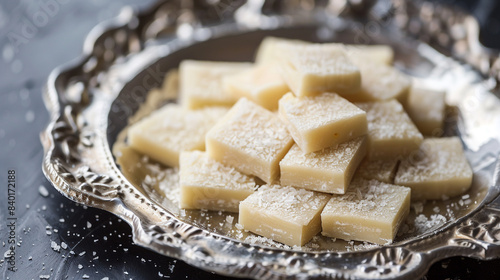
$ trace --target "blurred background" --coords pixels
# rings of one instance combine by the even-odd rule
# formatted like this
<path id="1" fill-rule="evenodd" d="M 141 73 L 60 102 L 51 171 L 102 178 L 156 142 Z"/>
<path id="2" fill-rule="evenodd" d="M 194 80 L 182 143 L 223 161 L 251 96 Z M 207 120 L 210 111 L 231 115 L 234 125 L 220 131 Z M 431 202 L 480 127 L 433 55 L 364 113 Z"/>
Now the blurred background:
<path id="1" fill-rule="evenodd" d="M 61 196 L 42 175 L 41 166 L 43 153 L 38 136 L 50 120 L 42 101 L 42 92 L 49 73 L 55 67 L 77 57 L 81 53 L 83 41 L 86 35 L 97 23 L 117 15 L 123 6 L 130 5 L 143 9 L 155 2 L 150 0 L 91 0 L 87 1 L 67 0 L 21 0 L 19 1 L 0 1 L 0 183 L 2 195 L 0 201 L 0 252 L 2 256 L 7 250 L 8 230 L 6 222 L 7 170 L 16 170 L 17 241 L 16 262 L 17 272 L 10 272 L 4 259 L 0 259 L 0 279 L 230 279 L 193 268 L 183 262 L 159 255 L 132 244 L 130 226 L 107 212 L 80 206 Z M 500 279 L 500 260 L 482 261 L 459 257 L 444 260 L 433 265 L 424 279 Z M 436 2 L 457 6 L 473 14 L 481 25 L 480 41 L 485 45 L 492 48 L 500 49 L 500 1 L 490 0 L 471 1 L 459 0 L 441 0 Z M 212 3 L 219 3 L 222 10 L 229 5 L 229 1 L 207 0 Z"/>

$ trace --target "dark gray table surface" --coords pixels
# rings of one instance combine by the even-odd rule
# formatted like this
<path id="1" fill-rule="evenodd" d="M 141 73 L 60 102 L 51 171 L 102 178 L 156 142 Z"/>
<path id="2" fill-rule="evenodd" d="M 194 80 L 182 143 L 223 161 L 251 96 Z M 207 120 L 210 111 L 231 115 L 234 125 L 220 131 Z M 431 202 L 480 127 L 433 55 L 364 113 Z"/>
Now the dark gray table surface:
<path id="1" fill-rule="evenodd" d="M 42 100 L 42 91 L 48 75 L 53 68 L 76 57 L 80 54 L 84 37 L 95 24 L 117 14 L 124 5 L 132 4 L 137 7 L 146 7 L 153 1 L 119 0 L 98 1 L 54 0 L 23 0 L 19 1 L 0 1 L 0 206 L 0 254 L 8 253 L 10 239 L 9 217 L 17 218 L 15 225 L 15 273 L 8 269 L 13 266 L 0 257 L 0 279 L 107 279 L 205 279 L 228 279 L 190 266 L 180 261 L 160 255 L 133 244 L 129 225 L 107 212 L 78 205 L 59 194 L 44 177 L 41 170 L 43 152 L 39 139 L 39 134 L 47 124 L 49 119 Z M 482 261 L 458 257 L 441 261 L 431 267 L 425 279 L 500 279 L 500 260 Z M 460 5 L 476 14 L 481 19 L 483 43 L 493 47 L 500 48 L 500 6 L 493 1 L 444 1 L 450 3 Z M 8 210 L 8 180 L 9 170 L 15 170 L 15 214 L 11 216 Z"/>

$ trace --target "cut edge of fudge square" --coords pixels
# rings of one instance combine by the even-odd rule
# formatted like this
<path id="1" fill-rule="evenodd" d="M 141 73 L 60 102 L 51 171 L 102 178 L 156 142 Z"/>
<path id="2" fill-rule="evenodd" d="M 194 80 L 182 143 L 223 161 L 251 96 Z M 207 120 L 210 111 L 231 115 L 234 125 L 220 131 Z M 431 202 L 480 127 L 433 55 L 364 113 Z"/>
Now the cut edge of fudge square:
<path id="1" fill-rule="evenodd" d="M 206 147 L 208 155 L 216 160 L 233 167 L 246 174 L 253 175 L 258 177 L 267 183 L 272 183 L 279 177 L 279 162 L 285 155 L 293 144 L 293 140 L 282 121 L 273 113 L 245 98 L 241 98 L 222 119 L 206 134 Z"/>
<path id="2" fill-rule="evenodd" d="M 255 180 L 250 176 L 245 175 L 231 167 L 222 164 L 207 156 L 205 152 L 199 151 L 183 151 L 180 156 L 180 208 L 189 209 L 204 209 L 217 211 L 238 212 L 240 202 L 253 193 L 256 188 Z"/>
<path id="3" fill-rule="evenodd" d="M 335 148 L 327 148 L 317 152 L 309 153 L 305 153 L 296 145 L 294 145 L 280 163 L 281 176 L 280 181 L 281 185 L 287 185 L 310 190 L 328 193 L 343 194 L 348 187 L 358 166 L 366 154 L 367 148 L 367 141 L 365 135 L 355 139 L 342 143 Z"/>
<path id="4" fill-rule="evenodd" d="M 301 246 L 308 242 L 310 239 L 321 231 L 321 212 L 331 195 L 309 191 L 304 189 L 298 189 L 291 187 L 285 187 L 277 185 L 264 185 L 240 203 L 239 222 L 244 229 L 290 246 Z"/>
<path id="5" fill-rule="evenodd" d="M 288 93 L 279 100 L 279 115 L 286 125 L 292 137 L 299 147 L 306 153 L 318 151 L 325 148 L 337 146 L 339 144 L 363 135 L 366 135 L 368 131 L 368 126 L 365 112 L 337 94 L 325 92 L 317 96 L 297 98 L 292 93 Z"/>
<path id="6" fill-rule="evenodd" d="M 395 158 L 400 159 L 410 155 L 416 151 L 417 151 L 420 144 L 423 138 L 404 139 L 398 139 L 398 141 L 394 141 L 394 139 L 380 139 L 376 141 L 371 141 L 369 136 L 369 151 L 366 157 L 371 160 L 389 160 Z"/>
<path id="7" fill-rule="evenodd" d="M 323 210 L 321 215 L 322 223 L 322 234 L 326 236 L 348 240 L 352 240 L 365 241 L 382 245 L 392 243 L 400 226 L 408 214 L 410 209 L 411 191 L 409 188 L 385 183 L 374 180 L 369 180 L 357 179 L 352 182 L 348 191 L 343 195 L 333 195 Z"/>
<path id="8" fill-rule="evenodd" d="M 458 137 L 448 137 L 444 138 L 428 138 L 423 141 L 418 152 L 402 160 L 397 172 L 394 183 L 412 188 L 412 198 L 415 200 L 427 199 L 425 200 L 445 200 L 451 197 L 465 193 L 471 187 L 473 176 L 473 172 L 464 153 L 461 141 Z"/>
<path id="9" fill-rule="evenodd" d="M 365 158 L 360 164 L 353 178 L 361 178 L 365 179 L 370 180 L 374 179 L 385 183 L 394 184 L 394 178 L 396 174 L 399 162 L 399 159 L 377 160 L 369 160 Z"/>

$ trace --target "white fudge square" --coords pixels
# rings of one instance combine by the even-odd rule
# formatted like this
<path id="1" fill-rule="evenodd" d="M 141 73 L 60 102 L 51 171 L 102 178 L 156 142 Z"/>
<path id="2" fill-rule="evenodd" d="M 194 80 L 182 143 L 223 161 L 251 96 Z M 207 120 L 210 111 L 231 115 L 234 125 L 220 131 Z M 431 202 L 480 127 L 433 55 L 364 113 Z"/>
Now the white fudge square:
<path id="1" fill-rule="evenodd" d="M 450 137 L 446 138 L 429 138 L 424 140 L 418 152 L 403 160 L 400 165 L 395 178 L 395 184 L 402 185 L 412 188 L 412 199 L 445 199 L 462 194 L 470 188 L 473 175 L 471 168 L 464 154 L 461 142 L 458 137 Z"/>
<path id="2" fill-rule="evenodd" d="M 390 46 L 386 45 L 345 45 L 345 49 L 348 56 L 352 60 L 369 61 L 380 64 L 387 65 L 392 65 L 394 58 L 394 51 Z"/>
<path id="3" fill-rule="evenodd" d="M 395 100 L 390 101 L 361 103 L 355 103 L 358 107 L 365 111 L 368 123 L 368 138 L 369 142 L 368 157 L 371 160 L 383 159 L 384 160 L 397 158 L 406 156 L 418 149 L 423 140 L 423 137 L 404 110 L 401 104 Z"/>
<path id="4" fill-rule="evenodd" d="M 330 195 L 318 193 L 301 189 L 296 189 L 292 187 L 284 187 L 277 185 L 264 185 L 240 203 L 239 222 L 246 230 L 283 243 L 290 246 L 301 246 L 308 242 L 312 237 L 321 231 L 321 224 L 320 215 L 323 208 L 330 198 Z"/>
<path id="5" fill-rule="evenodd" d="M 264 64 L 273 63 L 278 61 L 279 53 L 279 49 L 281 44 L 292 44 L 290 45 L 298 44 L 302 44 L 306 45 L 311 43 L 305 41 L 278 37 L 268 36 L 263 39 L 260 44 L 257 50 L 255 57 L 255 64 Z"/>
<path id="6" fill-rule="evenodd" d="M 278 48 L 279 58 L 279 64 L 281 68 L 283 77 L 294 94 L 299 97 L 317 95 L 326 92 L 335 92 L 345 94 L 356 92 L 360 89 L 361 81 L 361 75 L 359 69 L 348 58 L 342 46 L 323 44 L 279 44 Z"/>
<path id="7" fill-rule="evenodd" d="M 269 64 L 257 65 L 242 72 L 227 76 L 223 80 L 224 90 L 237 98 L 245 97 L 265 108 L 272 111 L 277 110 L 278 106 L 278 100 L 290 90 L 281 76 L 278 66 L 274 63 L 267 63 Z"/>
<path id="8" fill-rule="evenodd" d="M 349 185 L 355 171 L 359 164 L 366 154 L 367 148 L 366 136 L 362 136 L 341 144 L 334 148 L 327 148 L 317 152 L 305 153 L 296 145 L 294 145 L 280 163 L 281 176 L 280 181 L 280 185 L 287 185 L 321 192 L 330 193 L 343 194 Z"/>
<path id="9" fill-rule="evenodd" d="M 406 102 L 411 85 L 411 79 L 397 69 L 391 66 L 378 63 L 365 59 L 357 58 L 359 59 L 353 59 L 354 64 L 358 66 L 360 70 L 362 81 L 360 90 L 356 93 L 344 94 L 343 96 L 351 102 L 363 102 L 386 101 L 392 99 L 396 99 L 404 105 Z"/>
<path id="10" fill-rule="evenodd" d="M 254 178 L 246 175 L 207 156 L 205 152 L 199 151 L 190 151 L 188 152 L 182 152 L 180 158 L 180 207 L 187 209 L 205 209 L 219 211 L 238 212 L 239 208 L 239 203 L 255 191 L 256 187 Z"/>
<path id="11" fill-rule="evenodd" d="M 211 107 L 195 111 L 187 110 L 176 104 L 167 104 L 162 108 L 134 124 L 128 130 L 127 141 L 132 148 L 165 165 L 175 167 L 179 165 L 179 155 L 181 151 L 190 150 L 205 150 L 205 135 L 212 126 L 226 114 L 228 109 L 224 107 Z"/>
<path id="12" fill-rule="evenodd" d="M 317 151 L 329 147 L 334 147 L 339 144 L 358 137 L 367 134 L 367 121 L 365 112 L 345 99 L 334 93 L 324 93 L 317 96 L 300 98 L 296 97 L 291 93 L 287 93 L 279 102 L 279 113 L 280 117 L 286 124 L 288 129 L 294 140 L 305 153 Z"/>
<path id="13" fill-rule="evenodd" d="M 336 43 L 325 43 L 321 45 L 331 45 L 343 48 L 349 58 L 355 59 L 366 60 L 381 64 L 390 65 L 393 63 L 394 57 L 394 51 L 389 45 L 347 45 Z M 281 44 L 304 45 L 312 43 L 306 41 L 276 37 L 269 36 L 263 39 L 256 53 L 255 62 L 259 64 L 264 63 L 268 63 L 276 60 L 279 55 L 279 45 Z"/>
<path id="14" fill-rule="evenodd" d="M 206 135 L 206 146 L 209 156 L 227 165 L 232 166 L 244 173 L 256 176 L 268 183 L 272 183 L 279 175 L 279 162 L 284 156 L 292 145 L 293 141 L 284 124 L 275 114 L 250 101 L 245 98 L 241 98 L 229 111 Z"/>
<path id="15" fill-rule="evenodd" d="M 427 89 L 412 87 L 409 94 L 406 106 L 405 107 L 410 117 L 423 135 L 433 136 L 437 137 L 442 135 L 445 115 L 445 91 L 436 91 Z"/>
<path id="16" fill-rule="evenodd" d="M 410 189 L 405 187 L 388 184 L 373 180 L 353 180 L 352 184 L 348 191 L 343 195 L 333 195 L 331 199 L 325 207 L 321 215 L 322 225 L 322 234 L 326 236 L 348 240 L 366 241 L 378 244 L 387 244 L 392 243 L 401 224 L 409 212 L 410 206 Z"/>
<path id="17" fill-rule="evenodd" d="M 179 83 L 181 96 L 180 101 L 183 107 L 190 109 L 196 109 L 208 106 L 232 106 L 238 99 L 223 90 L 222 78 L 227 75 L 233 74 L 251 67 L 251 63 L 235 62 L 219 62 L 207 61 L 183 60 L 179 67 Z"/>
<path id="18" fill-rule="evenodd" d="M 161 87 L 160 89 L 162 93 L 162 96 L 169 98 L 175 99 L 179 97 L 179 70 L 177 69 L 173 69 L 168 71 L 165 77 Z"/>

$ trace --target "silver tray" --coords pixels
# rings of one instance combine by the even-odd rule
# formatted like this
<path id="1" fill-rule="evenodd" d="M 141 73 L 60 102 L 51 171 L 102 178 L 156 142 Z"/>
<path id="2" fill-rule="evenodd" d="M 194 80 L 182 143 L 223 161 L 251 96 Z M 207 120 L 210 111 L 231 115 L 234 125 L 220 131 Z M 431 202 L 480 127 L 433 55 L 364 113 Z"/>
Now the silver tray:
<path id="1" fill-rule="evenodd" d="M 461 256 L 488 259 L 500 256 L 500 183 L 500 102 L 497 89 L 500 67 L 497 53 L 482 47 L 478 41 L 478 25 L 473 18 L 457 10 L 425 2 L 385 1 L 250 1 L 246 3 L 219 1 L 164 1 L 142 12 L 127 8 L 116 18 L 98 25 L 87 37 L 81 58 L 53 70 L 49 78 L 44 98 L 52 120 L 40 137 L 45 151 L 43 173 L 62 194 L 74 201 L 111 212 L 131 225 L 135 243 L 165 255 L 180 259 L 196 267 L 226 275 L 259 279 L 402 278 L 416 278 L 424 275 L 431 264 L 446 257 Z M 110 148 L 130 118 L 144 101 L 149 90 L 160 85 L 166 72 L 176 67 L 182 59 L 237 60 L 251 60 L 256 47 L 262 38 L 269 35 L 320 41 L 334 41 L 363 44 L 382 43 L 392 45 L 396 52 L 396 66 L 414 77 L 415 82 L 447 90 L 447 105 L 455 109 L 447 120 L 444 135 L 460 135 L 466 150 L 466 154 L 474 171 L 474 181 L 465 206 L 460 198 L 453 202 L 458 211 L 452 219 L 422 233 L 399 237 L 393 245 L 362 248 L 358 251 L 319 248 L 310 250 L 299 248 L 281 248 L 268 244 L 257 244 L 246 242 L 181 218 L 158 200 L 154 194 L 132 183 L 117 165 Z"/>

